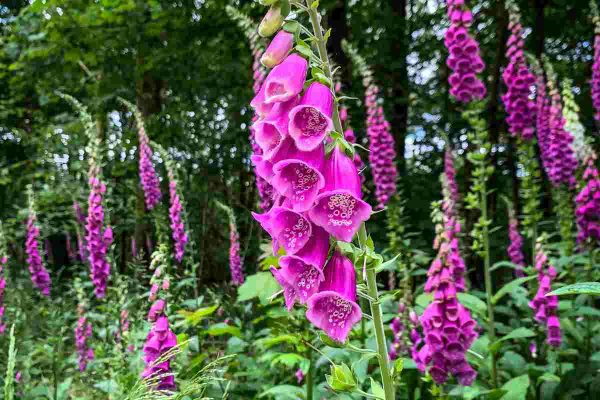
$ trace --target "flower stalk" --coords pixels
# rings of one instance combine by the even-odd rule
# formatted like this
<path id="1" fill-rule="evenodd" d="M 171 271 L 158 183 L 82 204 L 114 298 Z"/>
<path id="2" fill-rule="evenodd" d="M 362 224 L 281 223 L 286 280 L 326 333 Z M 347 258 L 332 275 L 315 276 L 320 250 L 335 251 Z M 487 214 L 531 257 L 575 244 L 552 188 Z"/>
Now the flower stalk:
<path id="1" fill-rule="evenodd" d="M 378 359 L 385 396 L 385 400 L 394 400 L 394 391 L 393 382 L 388 363 L 389 359 L 385 337 L 380 301 L 377 286 L 375 266 L 371 265 L 366 267 L 366 278 L 367 290 L 373 325 L 376 336 Z M 311 22 L 313 32 L 315 36 L 317 48 L 322 65 L 323 71 L 328 79 L 333 83 L 333 76 L 326 47 L 326 43 L 320 23 L 320 18 L 317 8 L 310 0 L 306 0 L 307 11 Z M 365 224 L 362 223 L 358 232 L 358 237 L 360 246 L 366 257 L 370 251 L 367 245 L 368 238 Z M 343 129 L 340 118 L 338 101 L 334 98 L 333 111 L 333 119 L 334 127 L 337 132 L 342 133 Z"/>

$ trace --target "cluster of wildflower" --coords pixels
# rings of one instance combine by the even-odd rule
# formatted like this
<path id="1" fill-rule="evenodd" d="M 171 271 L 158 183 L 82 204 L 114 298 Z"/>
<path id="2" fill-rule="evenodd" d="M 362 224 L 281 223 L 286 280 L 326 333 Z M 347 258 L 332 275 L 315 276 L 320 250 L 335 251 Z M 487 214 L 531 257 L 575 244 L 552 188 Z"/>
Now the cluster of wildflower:
<path id="1" fill-rule="evenodd" d="M 600 243 L 600 179 L 598 171 L 595 165 L 596 159 L 596 154 L 591 151 L 584 163 L 585 167 L 583 178 L 585 184 L 576 197 L 576 209 L 575 213 L 578 229 L 577 242 L 580 246 L 589 241 L 596 244 Z"/>
<path id="2" fill-rule="evenodd" d="M 230 240 L 229 259 L 231 275 L 232 284 L 235 286 L 241 286 L 244 282 L 244 277 L 242 261 L 240 253 L 240 240 L 239 235 L 236 224 L 234 219 L 230 221 Z"/>
<path id="3" fill-rule="evenodd" d="M 565 119 L 562 113 L 562 107 L 560 95 L 552 79 L 549 79 L 547 83 L 550 100 L 546 96 L 546 90 L 541 87 L 545 81 L 540 75 L 538 78 L 537 122 L 538 138 L 543 164 L 550 180 L 556 188 L 563 184 L 572 187 L 575 183 L 575 174 L 577 167 L 577 161 L 572 146 L 573 138 L 570 133 L 565 130 Z"/>
<path id="4" fill-rule="evenodd" d="M 147 319 L 152 325 L 151 329 L 146 338 L 143 348 L 145 367 L 142 373 L 142 377 L 156 382 L 155 390 L 164 391 L 172 391 L 176 389 L 174 376 L 171 372 L 171 367 L 170 352 L 177 344 L 177 339 L 175 334 L 171 331 L 168 318 L 166 314 L 166 295 L 170 286 L 170 282 L 167 276 L 163 276 L 163 270 L 162 265 L 166 258 L 167 250 L 165 246 L 160 246 L 159 251 L 154 253 L 152 257 L 151 266 L 154 270 L 151 282 L 152 286 L 150 291 L 149 302 L 152 303 L 148 314 Z M 163 298 L 158 298 L 159 294 Z"/>
<path id="5" fill-rule="evenodd" d="M 48 297 L 50 294 L 51 283 L 49 274 L 43 264 L 39 249 L 39 244 L 38 240 L 39 236 L 39 229 L 36 225 L 36 216 L 32 209 L 30 211 L 27 226 L 26 246 L 27 260 L 31 277 L 32 283 L 44 296 Z"/>
<path id="6" fill-rule="evenodd" d="M 436 383 L 440 384 L 445 382 L 451 373 L 461 385 L 471 385 L 477 374 L 466 360 L 466 352 L 477 337 L 476 324 L 467 309 L 457 301 L 457 293 L 465 290 L 465 283 L 464 279 L 465 265 L 459 251 L 458 235 L 460 231 L 460 224 L 456 218 L 455 204 L 450 197 L 449 183 L 445 182 L 441 218 L 436 211 L 433 219 L 441 222 L 436 226 L 438 234 L 434 246 L 439 251 L 428 272 L 428 279 L 425 286 L 425 291 L 434 295 L 433 301 L 425 310 L 420 320 L 424 335 L 422 341 L 416 331 L 410 335 L 413 342 L 412 354 L 419 369 L 423 371 L 429 366 L 429 372 Z"/>
<path id="7" fill-rule="evenodd" d="M 276 193 L 274 205 L 266 214 L 252 214 L 273 240 L 273 250 L 276 255 L 281 247 L 286 251 L 279 261 L 279 269 L 272 267 L 271 271 L 283 289 L 286 304 L 289 310 L 298 302 L 307 305 L 307 319 L 337 341 L 344 342 L 355 324 L 360 320 L 362 315 L 356 300 L 356 274 L 352 262 L 336 249 L 325 266 L 329 251 L 330 235 L 338 241 L 350 242 L 363 222 L 371 216 L 372 208 L 362 200 L 361 180 L 353 160 L 342 151 L 338 142 L 330 140 L 329 133 L 334 130 L 332 118 L 334 105 L 333 89 L 315 80 L 304 89 L 308 68 L 308 60 L 295 53 L 287 55 L 278 51 L 281 57 L 272 61 L 274 65 L 251 104 L 261 118 L 254 125 L 257 142 L 263 151 L 262 156 L 255 156 L 253 161 L 261 175 L 272 184 Z M 325 155 L 326 140 L 331 151 Z"/>
<path id="8" fill-rule="evenodd" d="M 383 108 L 379 103 L 379 88 L 375 85 L 369 82 L 366 86 L 365 99 L 365 103 L 367 110 L 367 135 L 369 139 L 369 162 L 375 186 L 375 193 L 378 204 L 377 207 L 382 208 L 386 205 L 396 191 L 397 170 L 395 164 L 395 158 L 396 156 L 394 139 L 391 133 L 391 127 L 384 114 Z"/>
<path id="9" fill-rule="evenodd" d="M 485 96 L 486 90 L 482 81 L 478 79 L 477 74 L 482 72 L 485 66 L 479 54 L 479 46 L 475 39 L 470 36 L 468 30 L 472 23 L 472 12 L 467 9 L 464 0 L 447 0 L 447 12 L 450 22 L 450 28 L 446 31 L 444 43 L 449 52 L 449 56 L 446 62 L 449 68 L 453 71 L 449 78 L 449 82 L 451 87 L 450 94 L 462 103 L 468 103 L 476 99 L 479 100 Z"/>
<path id="10" fill-rule="evenodd" d="M 523 267 L 525 266 L 525 258 L 523 254 L 522 248 L 523 244 L 523 239 L 519 231 L 518 221 L 512 209 L 509 209 L 509 237 L 510 243 L 507 249 L 507 252 L 512 263 L 517 266 L 515 273 L 517 277 L 524 277 Z"/>
<path id="11" fill-rule="evenodd" d="M 554 347 L 559 347 L 561 343 L 561 337 L 560 322 L 557 316 L 558 304 L 558 300 L 557 296 L 546 296 L 551 290 L 552 281 L 556 276 L 556 272 L 553 266 L 549 264 L 547 256 L 543 250 L 541 242 L 537 241 L 536 248 L 535 267 L 538 272 L 538 279 L 539 285 L 538 290 L 533 300 L 529 302 L 529 306 L 535 313 L 534 317 L 537 322 L 546 324 L 547 333 L 547 340 L 548 344 Z"/>
<path id="12" fill-rule="evenodd" d="M 592 102 L 595 112 L 594 118 L 598 121 L 600 121 L 600 15 L 598 15 L 598 9 L 595 1 L 590 2 L 594 8 L 594 22 L 595 26 L 594 47 L 594 54 L 592 70 L 591 88 Z"/>
<path id="13" fill-rule="evenodd" d="M 503 73 L 503 79 L 507 87 L 507 91 L 502 97 L 507 113 L 507 121 L 510 133 L 514 136 L 519 136 L 527 140 L 531 139 L 534 134 L 534 126 L 535 104 L 530 97 L 532 91 L 532 87 L 535 83 L 535 77 L 528 68 L 523 51 L 524 44 L 523 35 L 523 29 L 521 24 L 519 11 L 515 4 L 511 9 L 508 29 L 511 31 L 507 44 L 507 51 L 506 55 L 509 62 Z"/>
<path id="14" fill-rule="evenodd" d="M 183 209 L 180 197 L 177 191 L 177 183 L 173 171 L 169 170 L 168 172 L 169 180 L 170 206 L 169 210 L 170 222 L 175 249 L 175 257 L 178 262 L 181 262 L 188 239 L 182 218 L 182 211 Z"/>
<path id="15" fill-rule="evenodd" d="M 84 314 L 84 307 L 80 305 L 78 308 L 78 312 L 79 316 L 76 327 L 74 330 L 76 351 L 77 351 L 79 371 L 81 372 L 85 371 L 89 362 L 94 359 L 94 352 L 92 347 L 88 345 L 88 340 L 92 335 L 92 325 L 87 319 Z"/>
<path id="16" fill-rule="evenodd" d="M 89 178 L 90 192 L 88 200 L 88 212 L 86 224 L 86 235 L 87 251 L 89 258 L 91 278 L 95 288 L 95 294 L 97 298 L 103 298 L 106 293 L 106 286 L 108 277 L 110 273 L 110 264 L 107 259 L 107 252 L 113 240 L 113 234 L 112 229 L 109 225 L 104 230 L 104 212 L 102 203 L 106 188 L 105 184 L 101 182 L 96 173 Z"/>
<path id="17" fill-rule="evenodd" d="M 145 127 L 138 116 L 139 158 L 139 172 L 140 180 L 144 193 L 145 199 L 145 203 L 147 210 L 151 210 L 160 202 L 162 195 L 160 189 L 159 179 L 153 164 L 152 159 L 153 153 L 149 143 L 149 138 L 145 131 Z"/>
<path id="18" fill-rule="evenodd" d="M 400 357 L 400 356 L 409 352 L 408 331 L 409 330 L 408 319 L 409 315 L 408 310 L 404 302 L 400 301 L 398 305 L 398 316 L 395 317 L 390 324 L 390 327 L 393 333 L 393 339 L 388 353 L 390 360 L 394 360 Z"/>

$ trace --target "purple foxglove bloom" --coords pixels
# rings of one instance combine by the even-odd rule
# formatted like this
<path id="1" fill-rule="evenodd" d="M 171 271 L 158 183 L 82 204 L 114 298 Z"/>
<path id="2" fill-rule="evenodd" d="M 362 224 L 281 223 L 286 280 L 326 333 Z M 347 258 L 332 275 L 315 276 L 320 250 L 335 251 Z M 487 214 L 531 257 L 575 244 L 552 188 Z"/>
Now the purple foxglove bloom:
<path id="1" fill-rule="evenodd" d="M 600 244 L 600 177 L 597 169 L 595 166 L 596 155 L 592 152 L 585 161 L 586 167 L 583 176 L 583 180 L 584 186 L 578 194 L 575 200 L 576 206 L 576 218 L 578 229 L 577 243 L 581 246 L 588 242 L 592 244 Z"/>
<path id="2" fill-rule="evenodd" d="M 530 350 L 530 352 L 533 358 L 537 358 L 537 346 L 535 342 L 530 342 L 529 348 Z"/>
<path id="3" fill-rule="evenodd" d="M 322 269 L 328 255 L 329 249 L 329 234 L 322 228 L 313 224 L 310 238 L 307 243 L 294 255 L 306 263 Z"/>
<path id="4" fill-rule="evenodd" d="M 333 107 L 333 95 L 329 87 L 318 82 L 313 82 L 308 88 L 300 100 L 300 104 L 291 110 L 289 116 L 289 123 L 288 130 L 289 134 L 294 140 L 299 150 L 306 151 L 310 151 L 322 144 L 327 134 L 333 130 L 333 123 L 331 119 Z"/>
<path id="5" fill-rule="evenodd" d="M 240 253 L 240 245 L 239 236 L 236 225 L 230 222 L 230 245 L 229 256 L 230 268 L 232 280 L 232 284 L 235 286 L 239 286 L 243 284 L 245 279 L 243 272 L 243 267 L 241 258 Z"/>
<path id="6" fill-rule="evenodd" d="M 271 111 L 274 105 L 273 103 L 265 103 L 266 97 L 265 99 L 266 86 L 263 81 L 263 84 L 255 95 L 255 97 L 251 100 L 250 105 L 254 110 L 257 116 L 260 118 L 266 117 Z M 290 96 L 290 100 L 294 98 L 296 96 Z"/>
<path id="7" fill-rule="evenodd" d="M 535 312 L 534 318 L 537 322 L 546 324 L 547 332 L 547 340 L 548 344 L 554 347 L 559 347 L 561 343 L 560 323 L 557 317 L 558 305 L 558 296 L 546 296 L 552 289 L 551 287 L 552 281 L 556 276 L 556 272 L 553 266 L 549 264 L 548 259 L 539 242 L 536 247 L 535 267 L 538 272 L 538 278 L 539 286 L 535 296 L 529 303 L 529 307 Z"/>
<path id="8" fill-rule="evenodd" d="M 339 342 L 345 342 L 352 328 L 362 317 L 361 309 L 356 302 L 356 272 L 351 261 L 336 251 L 325 267 L 324 279 L 319 288 L 319 292 L 308 299 L 306 317 L 312 324 L 321 329 L 330 337 Z"/>
<path id="9" fill-rule="evenodd" d="M 158 317 L 159 316 L 163 314 L 165 309 L 166 305 L 165 301 L 163 299 L 159 299 L 154 302 L 150 308 L 147 318 L 148 322 L 155 322 Z"/>
<path id="10" fill-rule="evenodd" d="M 263 54 L 260 60 L 263 65 L 268 68 L 272 68 L 281 63 L 291 50 L 292 50 L 294 42 L 293 34 L 289 33 L 284 30 L 280 30 L 273 39 Z"/>
<path id="11" fill-rule="evenodd" d="M 94 360 L 94 353 L 92 348 L 88 346 L 87 341 L 92 335 L 92 327 L 90 322 L 88 322 L 85 316 L 81 316 L 78 320 L 77 325 L 74 331 L 75 336 L 75 340 L 76 350 L 78 354 L 78 361 L 79 371 L 82 372 L 86 370 L 89 361 Z"/>
<path id="12" fill-rule="evenodd" d="M 482 72 L 485 66 L 480 56 L 478 43 L 469 35 L 468 29 L 472 22 L 472 13 L 467 8 L 463 0 L 448 0 L 447 5 L 448 6 L 447 13 L 450 20 L 450 27 L 446 32 L 444 42 L 449 51 L 449 56 L 446 62 L 448 66 L 453 72 L 449 77 L 449 81 L 451 88 L 449 93 L 460 102 L 465 103 L 469 103 L 475 99 L 480 100 L 485 96 L 486 90 L 484 84 L 475 75 Z"/>
<path id="13" fill-rule="evenodd" d="M 143 349 L 146 367 L 142 373 L 143 378 L 155 377 L 165 375 L 159 379 L 156 390 L 161 390 L 172 391 L 176 389 L 174 377 L 171 373 L 170 359 L 160 362 L 157 361 L 165 356 L 164 355 L 177 345 L 177 340 L 176 336 L 170 329 L 168 319 L 166 315 L 158 317 L 147 337 Z"/>
<path id="14" fill-rule="evenodd" d="M 273 68 L 265 80 L 263 86 L 251 104 L 254 108 L 261 107 L 262 103 L 269 105 L 274 103 L 287 101 L 297 96 L 302 90 L 306 77 L 308 66 L 307 60 L 297 54 L 294 53 L 287 56 L 282 63 Z"/>
<path id="15" fill-rule="evenodd" d="M 456 179 L 456 171 L 454 165 L 454 157 L 450 148 L 448 146 L 445 151 L 444 160 L 444 171 L 446 183 L 447 187 L 449 191 L 449 199 L 451 202 L 451 206 L 453 209 L 453 213 L 456 214 L 456 206 L 459 202 L 460 198 L 459 194 L 458 185 Z"/>
<path id="16" fill-rule="evenodd" d="M 139 172 L 141 185 L 144 191 L 146 208 L 150 211 L 160 202 L 162 196 L 158 176 L 154 168 L 152 161 L 152 150 L 149 144 L 149 139 L 142 125 L 139 130 L 138 134 L 139 140 Z"/>
<path id="17" fill-rule="evenodd" d="M 395 163 L 396 154 L 395 149 L 395 142 L 391 132 L 391 127 L 384 114 L 383 109 L 379 104 L 379 88 L 373 84 L 367 87 L 365 94 L 365 103 L 367 110 L 367 134 L 369 141 L 369 162 L 375 186 L 375 193 L 378 204 L 377 208 L 382 209 L 396 192 L 396 185 L 397 171 Z"/>
<path id="18" fill-rule="evenodd" d="M 508 254 L 511 262 L 520 267 L 515 270 L 516 277 L 525 277 L 522 267 L 525 266 L 525 258 L 522 251 L 523 240 L 519 232 L 518 227 L 518 223 L 517 219 L 513 215 L 509 219 L 509 234 L 510 244 L 507 249 Z"/>
<path id="19" fill-rule="evenodd" d="M 592 102 L 595 112 L 594 116 L 595 120 L 600 121 L 600 29 L 596 23 L 596 34 L 594 40 L 594 56 L 593 60 L 591 86 Z"/>
<path id="20" fill-rule="evenodd" d="M 511 12 L 509 25 L 508 28 L 511 32 L 507 45 L 507 51 L 506 55 L 509 62 L 503 73 L 503 79 L 507 87 L 507 91 L 502 97 L 507 113 L 507 123 L 510 131 L 513 136 L 519 136 L 526 140 L 532 139 L 534 132 L 535 103 L 531 99 L 532 86 L 535 84 L 535 76 L 529 71 L 523 51 L 524 46 L 522 25 L 520 23 L 520 14 Z"/>
<path id="21" fill-rule="evenodd" d="M 306 245 L 312 234 L 312 224 L 303 215 L 288 208 L 282 207 L 273 207 L 269 212 L 262 214 L 252 213 L 253 217 L 260 223 L 263 228 L 271 237 L 273 241 L 274 254 L 281 245 L 288 255 L 294 255 Z"/>
<path id="22" fill-rule="evenodd" d="M 319 289 L 319 284 L 325 278 L 321 267 L 316 267 L 313 265 L 305 263 L 302 259 L 296 256 L 282 256 L 279 263 L 281 268 L 277 269 L 271 265 L 270 270 L 277 281 L 283 289 L 287 309 L 291 311 L 296 301 L 305 304 L 311 296 L 315 294 Z"/>
<path id="23" fill-rule="evenodd" d="M 271 182 L 275 190 L 290 201 L 292 209 L 301 212 L 309 210 L 312 206 L 318 194 L 325 184 L 325 179 L 319 170 L 303 160 L 295 159 L 288 159 L 277 162 L 273 168 L 274 175 Z"/>
<path id="24" fill-rule="evenodd" d="M 305 376 L 302 370 L 303 369 L 298 368 L 295 374 L 297 381 L 298 385 L 299 384 L 304 380 L 304 376 Z"/>
<path id="25" fill-rule="evenodd" d="M 49 273 L 44 267 L 39 250 L 39 230 L 36 224 L 36 215 L 31 212 L 27 224 L 26 250 L 29 269 L 31 276 L 32 283 L 44 296 L 49 297 L 51 284 Z"/>
<path id="26" fill-rule="evenodd" d="M 550 179 L 554 186 L 558 186 L 564 184 L 572 188 L 575 184 L 575 175 L 578 165 L 572 145 L 573 140 L 573 136 L 568 132 L 564 128 L 566 121 L 562 113 L 562 107 L 560 95 L 554 86 L 550 88 L 551 104 L 549 110 L 549 120 L 550 130 L 548 154 L 552 162 L 551 169 L 547 171 Z"/>
<path id="27" fill-rule="evenodd" d="M 73 204 L 74 211 L 78 222 L 81 226 L 84 226 L 86 221 L 86 217 L 83 213 L 83 212 L 78 202 L 74 201 Z"/>
<path id="28" fill-rule="evenodd" d="M 86 232 L 87 252 L 89 257 L 90 271 L 91 278 L 95 288 L 95 294 L 97 298 L 103 298 L 106 293 L 106 284 L 110 271 L 110 265 L 107 259 L 107 253 L 113 239 L 112 230 L 110 227 L 104 229 L 104 214 L 102 202 L 106 187 L 98 178 L 92 176 L 89 181 L 90 187 L 90 192 L 88 200 L 88 213 L 86 225 Z"/>
<path id="29" fill-rule="evenodd" d="M 312 222 L 324 229 L 338 240 L 350 242 L 362 223 L 370 218 L 372 211 L 371 206 L 362 200 L 361 182 L 353 160 L 346 156 L 340 148 L 336 146 L 323 168 L 323 174 L 325 178 L 325 186 L 322 193 L 316 198 L 314 207 L 309 212 L 309 216 Z"/>
<path id="30" fill-rule="evenodd" d="M 179 195 L 177 192 L 177 183 L 172 173 L 169 173 L 169 177 L 170 209 L 169 208 L 170 224 L 175 250 L 175 257 L 178 262 L 181 263 L 186 245 L 188 241 L 188 236 L 187 236 L 182 218 L 182 211 L 183 209 Z"/>
<path id="31" fill-rule="evenodd" d="M 255 141 L 262 151 L 262 156 L 267 160 L 271 160 L 281 147 L 284 140 L 288 135 L 289 111 L 298 104 L 297 96 L 285 102 L 276 103 L 272 108 L 268 116 L 253 123 L 254 137 Z"/>

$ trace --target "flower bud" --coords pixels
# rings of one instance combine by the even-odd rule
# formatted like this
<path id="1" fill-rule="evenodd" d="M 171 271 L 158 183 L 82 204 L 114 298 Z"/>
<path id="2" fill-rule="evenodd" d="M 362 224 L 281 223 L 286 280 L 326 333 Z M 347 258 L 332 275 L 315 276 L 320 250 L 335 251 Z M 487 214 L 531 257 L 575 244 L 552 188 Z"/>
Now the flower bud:
<path id="1" fill-rule="evenodd" d="M 270 6 L 270 8 L 266 15 L 265 15 L 258 28 L 258 34 L 262 37 L 269 37 L 279 30 L 283 22 L 284 18 L 282 14 L 281 6 L 277 3 Z"/>
<path id="2" fill-rule="evenodd" d="M 265 67 L 272 68 L 281 63 L 293 47 L 294 40 L 292 34 L 281 29 L 273 39 L 261 57 L 261 62 Z"/>

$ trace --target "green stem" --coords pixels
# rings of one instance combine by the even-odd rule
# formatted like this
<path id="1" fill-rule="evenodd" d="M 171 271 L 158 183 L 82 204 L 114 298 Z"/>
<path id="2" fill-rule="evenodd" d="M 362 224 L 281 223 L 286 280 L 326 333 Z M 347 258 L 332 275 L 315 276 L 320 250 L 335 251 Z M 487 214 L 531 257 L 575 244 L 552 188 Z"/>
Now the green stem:
<path id="1" fill-rule="evenodd" d="M 373 321 L 373 327 L 375 332 L 377 345 L 378 358 L 383 386 L 385 395 L 385 400 L 393 400 L 395 397 L 394 392 L 394 388 L 388 361 L 389 359 L 385 337 L 383 323 L 381 307 L 379 300 L 376 278 L 376 273 L 373 267 L 369 267 L 366 271 L 366 277 L 367 289 L 369 296 L 375 301 L 370 301 L 370 308 Z M 363 223 L 358 231 L 360 245 L 363 249 L 366 247 L 367 235 L 365 224 Z"/>
<path id="2" fill-rule="evenodd" d="M 367 268 L 367 288 L 369 297 L 374 300 L 369 300 L 374 329 L 376 335 L 378 358 L 382 380 L 385 396 L 385 400 L 395 400 L 393 383 L 388 363 L 389 360 L 384 332 L 381 307 L 379 300 L 376 278 L 376 274 L 374 268 Z M 326 47 L 326 43 L 320 22 L 320 16 L 316 7 L 311 6 L 312 0 L 306 0 L 305 2 L 315 37 L 319 55 L 321 61 L 323 72 L 333 85 L 333 76 Z M 334 102 L 333 113 L 333 121 L 335 130 L 340 133 L 344 133 L 339 114 L 339 106 L 336 98 Z M 360 243 L 363 250 L 366 249 L 367 234 L 364 222 L 361 226 L 358 234 Z"/>
<path id="3" fill-rule="evenodd" d="M 491 343 L 495 342 L 496 338 L 495 325 L 494 310 L 492 302 L 493 293 L 492 282 L 490 267 L 490 256 L 489 233 L 487 222 L 487 190 L 485 182 L 484 180 L 481 184 L 481 206 L 482 220 L 484 223 L 483 229 L 484 261 L 484 271 L 486 298 L 488 315 L 488 335 Z M 497 365 L 497 356 L 495 352 L 491 352 L 491 372 L 492 384 L 494 388 L 498 388 Z"/>
<path id="4" fill-rule="evenodd" d="M 310 349 L 308 354 L 309 360 L 309 369 L 306 378 L 306 400 L 313 400 L 313 382 L 314 368 L 314 364 L 312 356 Z"/>

